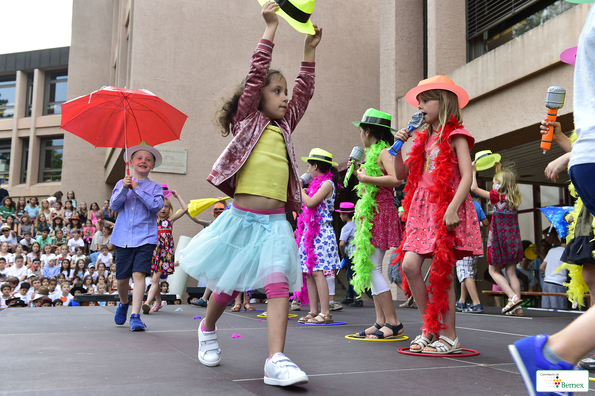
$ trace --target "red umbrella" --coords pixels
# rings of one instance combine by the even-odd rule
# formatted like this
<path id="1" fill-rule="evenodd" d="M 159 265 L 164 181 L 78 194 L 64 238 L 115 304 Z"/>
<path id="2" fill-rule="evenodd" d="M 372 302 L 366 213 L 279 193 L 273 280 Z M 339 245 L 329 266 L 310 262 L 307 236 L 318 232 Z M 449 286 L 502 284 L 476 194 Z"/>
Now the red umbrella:
<path id="1" fill-rule="evenodd" d="M 97 147 L 126 148 L 137 145 L 143 141 L 152 146 L 181 138 L 179 137 L 187 116 L 149 91 L 142 89 L 125 89 L 109 86 L 104 86 L 99 90 L 87 95 L 66 102 L 61 105 L 61 128 L 82 138 Z"/>

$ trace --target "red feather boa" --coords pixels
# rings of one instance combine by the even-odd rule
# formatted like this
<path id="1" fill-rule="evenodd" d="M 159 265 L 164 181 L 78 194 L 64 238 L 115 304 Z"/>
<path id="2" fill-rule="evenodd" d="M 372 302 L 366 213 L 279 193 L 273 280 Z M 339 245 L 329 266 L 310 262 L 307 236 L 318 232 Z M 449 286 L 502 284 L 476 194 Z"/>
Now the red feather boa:
<path id="1" fill-rule="evenodd" d="M 442 330 L 448 327 L 442 323 L 444 313 L 450 309 L 448 302 L 448 292 L 453 280 L 452 276 L 456 261 L 454 250 L 456 240 L 453 232 L 448 231 L 443 220 L 445 213 L 455 194 L 457 186 L 453 170 L 453 159 L 456 163 L 456 158 L 451 147 L 449 137 L 454 130 L 462 128 L 462 124 L 452 115 L 440 136 L 439 152 L 435 160 L 433 175 L 434 184 L 430 189 L 430 203 L 436 204 L 434 221 L 440 225 L 436 237 L 436 249 L 433 254 L 434 259 L 432 263 L 427 292 L 428 302 L 422 330 L 438 335 Z M 409 174 L 405 189 L 404 210 L 403 219 L 406 223 L 413 197 L 423 173 L 425 145 L 428 139 L 428 132 L 424 130 L 418 132 L 413 146 L 405 163 L 409 166 Z M 398 258 L 395 263 L 402 262 L 405 254 L 403 247 L 407 237 L 406 230 L 397 252 Z M 402 285 L 407 296 L 412 296 L 406 277 L 402 276 Z"/>
<path id="2" fill-rule="evenodd" d="M 315 251 L 314 240 L 316 236 L 320 233 L 320 225 L 321 217 L 318 210 L 319 206 L 324 205 L 324 199 L 319 204 L 312 208 L 307 208 L 304 203 L 302 206 L 303 210 L 298 219 L 298 227 L 294 234 L 296 238 L 296 242 L 299 246 L 302 239 L 302 235 L 304 235 L 304 249 L 307 254 L 306 265 L 309 275 L 311 275 L 315 266 L 318 262 L 318 258 Z M 314 178 L 306 190 L 307 194 L 310 198 L 318 191 L 323 182 L 329 180 L 333 181 L 333 174 L 329 171 Z M 309 303 L 307 288 L 307 282 L 306 273 L 303 273 L 303 284 L 300 290 L 295 292 L 292 298 L 297 299 L 300 303 L 305 304 Z"/>

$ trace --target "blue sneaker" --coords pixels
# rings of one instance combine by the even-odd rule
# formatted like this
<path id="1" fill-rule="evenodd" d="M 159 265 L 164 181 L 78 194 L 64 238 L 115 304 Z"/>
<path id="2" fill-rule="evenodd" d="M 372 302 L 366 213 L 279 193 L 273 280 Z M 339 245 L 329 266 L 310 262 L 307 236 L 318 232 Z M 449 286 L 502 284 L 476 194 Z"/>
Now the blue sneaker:
<path id="1" fill-rule="evenodd" d="M 146 325 L 142 322 L 140 318 L 140 314 L 131 314 L 129 322 L 131 327 L 131 331 L 144 331 L 146 327 Z"/>
<path id="2" fill-rule="evenodd" d="M 124 325 L 126 321 L 128 308 L 129 308 L 129 304 L 125 305 L 119 302 L 116 310 L 114 319 L 116 324 L 119 325 Z"/>
<path id="3" fill-rule="evenodd" d="M 573 393 L 561 392 L 544 393 L 536 391 L 536 372 L 539 370 L 574 370 L 574 365 L 563 361 L 556 363 L 552 363 L 543 356 L 543 349 L 548 339 L 548 335 L 544 335 L 533 336 L 522 339 L 509 346 L 509 350 L 513 358 L 519 372 L 524 382 L 526 388 L 530 396 L 547 395 L 571 396 Z"/>

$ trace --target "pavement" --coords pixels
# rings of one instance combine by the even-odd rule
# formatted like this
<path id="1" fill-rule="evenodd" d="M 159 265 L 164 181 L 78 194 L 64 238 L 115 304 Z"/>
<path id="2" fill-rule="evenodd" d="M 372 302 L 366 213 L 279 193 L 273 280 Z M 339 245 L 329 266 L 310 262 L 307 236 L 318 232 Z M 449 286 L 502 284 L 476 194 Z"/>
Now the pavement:
<path id="1" fill-rule="evenodd" d="M 0 395 L 139 395 L 282 395 L 286 394 L 363 395 L 526 395 L 525 388 L 506 347 L 524 336 L 560 331 L 579 314 L 526 310 L 526 317 L 503 316 L 496 307 L 487 307 L 484 314 L 457 313 L 457 332 L 463 348 L 478 350 L 481 354 L 471 357 L 432 357 L 402 355 L 396 349 L 409 346 L 409 341 L 391 342 L 370 342 L 345 339 L 345 335 L 357 332 L 375 323 L 374 308 L 370 301 L 362 308 L 346 308 L 333 312 L 333 320 L 347 322 L 337 326 L 299 326 L 295 317 L 289 320 L 285 353 L 308 374 L 310 382 L 306 385 L 283 388 L 268 386 L 263 383 L 263 365 L 268 356 L 266 319 L 256 317 L 260 312 L 225 313 L 218 323 L 219 342 L 222 349 L 222 364 L 217 367 L 204 367 L 197 359 L 197 316 L 205 317 L 206 309 L 187 305 L 168 305 L 158 312 L 141 316 L 148 327 L 146 332 L 131 332 L 129 325 L 117 326 L 113 320 L 115 307 L 71 307 L 8 309 L 0 312 L 0 356 L 4 357 L 0 377 Z M 396 300 L 398 318 L 404 325 L 405 335 L 412 339 L 420 333 L 421 317 L 416 309 L 399 308 Z M 266 309 L 266 304 L 252 304 L 258 309 Z M 304 315 L 308 310 L 304 306 L 301 312 L 289 312 Z"/>

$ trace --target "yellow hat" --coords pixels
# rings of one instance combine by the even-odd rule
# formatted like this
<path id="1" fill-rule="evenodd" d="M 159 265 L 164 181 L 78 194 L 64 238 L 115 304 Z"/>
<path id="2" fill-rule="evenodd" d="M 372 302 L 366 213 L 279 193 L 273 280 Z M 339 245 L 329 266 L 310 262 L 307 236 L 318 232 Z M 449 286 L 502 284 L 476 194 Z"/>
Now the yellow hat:
<path id="1" fill-rule="evenodd" d="M 313 24 L 310 19 L 310 17 L 314 10 L 315 0 L 273 0 L 279 5 L 279 9 L 276 12 L 279 16 L 286 20 L 294 29 L 301 33 L 312 35 L 315 35 L 315 30 Z M 262 7 L 268 0 L 258 0 Z"/>
<path id="2" fill-rule="evenodd" d="M 529 260 L 534 260 L 537 256 L 533 251 L 533 249 L 537 247 L 535 244 L 531 244 L 525 249 L 524 254 L 524 256 Z"/>
<path id="3" fill-rule="evenodd" d="M 329 152 L 320 148 L 313 148 L 310 152 L 309 156 L 307 157 L 301 157 L 302 161 L 307 162 L 310 160 L 319 161 L 329 163 L 333 166 L 338 166 L 338 163 L 332 161 L 333 157 L 333 155 Z"/>
<path id="4" fill-rule="evenodd" d="M 486 170 L 494 166 L 497 161 L 498 163 L 501 159 L 501 156 L 498 154 L 493 154 L 491 150 L 485 150 L 475 153 L 475 159 L 476 167 L 477 171 L 481 171 Z"/>

